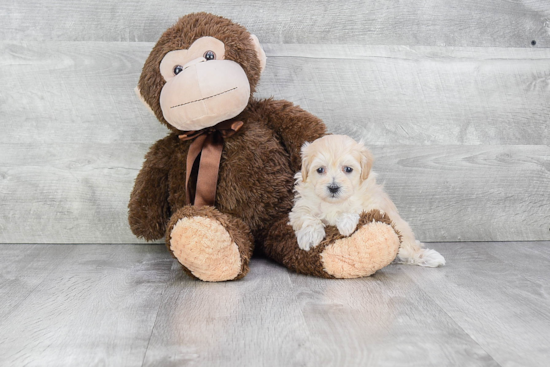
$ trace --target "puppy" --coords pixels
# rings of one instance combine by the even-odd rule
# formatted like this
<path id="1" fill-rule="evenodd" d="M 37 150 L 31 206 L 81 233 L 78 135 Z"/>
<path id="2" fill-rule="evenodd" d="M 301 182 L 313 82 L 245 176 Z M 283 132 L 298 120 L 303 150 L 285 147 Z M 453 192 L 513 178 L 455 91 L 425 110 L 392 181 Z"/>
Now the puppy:
<path id="1" fill-rule="evenodd" d="M 388 215 L 402 236 L 402 242 L 398 255 L 399 262 L 430 267 L 436 267 L 445 264 L 445 259 L 437 251 L 423 248 L 423 244 L 417 241 L 408 223 L 401 218 L 395 205 L 384 191 L 383 186 L 376 183 L 376 174 L 371 171 L 373 157 L 369 150 L 349 137 L 342 135 L 328 135 L 313 142 L 304 144 L 301 151 L 302 157 L 302 170 L 295 175 L 296 183 L 296 193 L 295 204 L 289 215 L 290 223 L 296 233 L 299 247 L 306 251 L 318 245 L 325 236 L 324 226 L 334 224 L 342 235 L 347 236 L 355 232 L 361 213 L 376 209 Z"/>

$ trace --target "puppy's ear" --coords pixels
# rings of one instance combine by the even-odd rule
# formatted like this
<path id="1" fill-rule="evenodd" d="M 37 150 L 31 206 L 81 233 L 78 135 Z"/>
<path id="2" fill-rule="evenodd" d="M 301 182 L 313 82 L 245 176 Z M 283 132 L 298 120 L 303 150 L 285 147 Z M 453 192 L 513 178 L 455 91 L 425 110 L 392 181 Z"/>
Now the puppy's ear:
<path id="1" fill-rule="evenodd" d="M 308 148 L 310 144 L 309 142 L 305 142 L 301 148 L 302 167 L 301 168 L 302 182 L 306 182 L 310 166 L 310 161 L 308 152 Z"/>
<path id="2" fill-rule="evenodd" d="M 365 147 L 362 141 L 360 141 L 359 144 L 360 148 L 361 160 L 361 180 L 363 181 L 367 179 L 373 166 L 374 158 L 370 150 Z"/>

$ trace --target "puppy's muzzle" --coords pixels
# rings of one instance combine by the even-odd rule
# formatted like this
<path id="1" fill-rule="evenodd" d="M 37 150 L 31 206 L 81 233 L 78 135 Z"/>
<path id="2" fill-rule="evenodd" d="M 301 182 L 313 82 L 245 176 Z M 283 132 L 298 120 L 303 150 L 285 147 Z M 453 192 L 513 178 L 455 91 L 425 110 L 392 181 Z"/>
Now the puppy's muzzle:
<path id="1" fill-rule="evenodd" d="M 339 192 L 341 187 L 337 185 L 332 184 L 328 186 L 327 187 L 330 193 L 334 195 L 338 193 Z"/>

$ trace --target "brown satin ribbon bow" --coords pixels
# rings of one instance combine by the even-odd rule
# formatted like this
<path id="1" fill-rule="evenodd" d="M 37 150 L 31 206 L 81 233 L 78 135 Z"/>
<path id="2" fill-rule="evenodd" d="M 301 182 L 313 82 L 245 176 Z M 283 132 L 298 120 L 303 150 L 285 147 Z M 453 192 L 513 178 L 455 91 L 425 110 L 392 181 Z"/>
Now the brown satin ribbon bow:
<path id="1" fill-rule="evenodd" d="M 236 133 L 243 125 L 243 121 L 231 121 L 227 120 L 221 122 L 214 126 L 196 131 L 190 131 L 178 136 L 183 141 L 194 139 L 189 148 L 186 164 L 186 179 L 185 183 L 186 191 L 186 203 L 201 207 L 207 205 L 214 206 L 216 195 L 217 182 L 224 139 L 229 137 Z M 194 200 L 192 200 L 190 190 L 189 181 L 192 169 L 195 162 L 198 158 L 200 153 L 200 160 Z"/>

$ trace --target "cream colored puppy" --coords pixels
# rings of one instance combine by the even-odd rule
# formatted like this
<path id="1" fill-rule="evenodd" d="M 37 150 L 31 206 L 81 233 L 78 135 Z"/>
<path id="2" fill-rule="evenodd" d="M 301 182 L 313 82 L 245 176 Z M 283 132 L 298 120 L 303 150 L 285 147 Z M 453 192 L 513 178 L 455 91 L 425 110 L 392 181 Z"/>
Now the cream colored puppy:
<path id="1" fill-rule="evenodd" d="M 398 255 L 400 262 L 430 267 L 436 267 L 445 264 L 445 259 L 437 251 L 423 248 L 423 244 L 416 240 L 413 232 L 407 222 L 401 218 L 395 205 L 384 191 L 383 186 L 376 183 L 376 174 L 371 169 L 373 162 L 372 154 L 362 143 L 358 143 L 350 137 L 342 135 L 329 135 L 302 146 L 302 170 L 296 174 L 296 193 L 295 204 L 289 216 L 298 241 L 299 247 L 306 251 L 318 245 L 325 236 L 324 226 L 334 224 L 342 235 L 347 236 L 355 232 L 361 213 L 376 209 L 388 215 L 402 236 L 402 242 Z"/>

